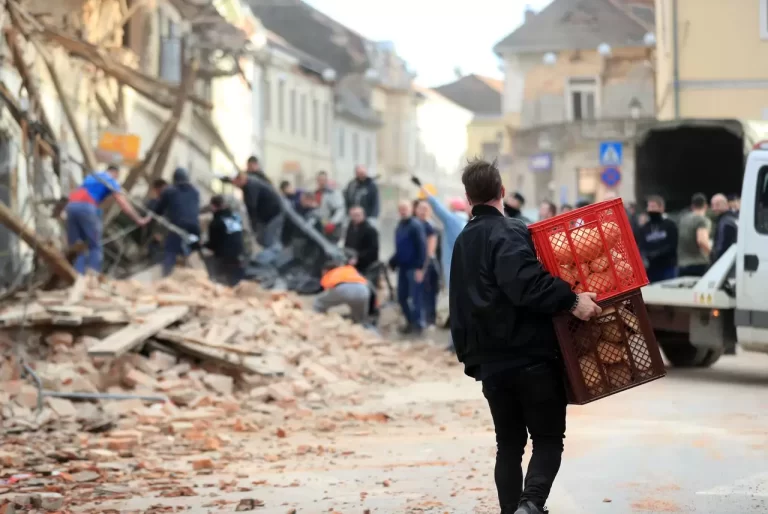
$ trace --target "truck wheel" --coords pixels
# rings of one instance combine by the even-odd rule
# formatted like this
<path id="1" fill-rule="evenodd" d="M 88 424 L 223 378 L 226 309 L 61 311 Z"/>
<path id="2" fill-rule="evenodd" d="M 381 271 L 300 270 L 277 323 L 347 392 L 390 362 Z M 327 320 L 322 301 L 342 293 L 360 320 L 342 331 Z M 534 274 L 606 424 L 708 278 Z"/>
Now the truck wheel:
<path id="1" fill-rule="evenodd" d="M 668 361 L 675 367 L 684 368 L 706 366 L 710 364 L 704 364 L 710 356 L 708 355 L 714 350 L 703 348 L 698 348 L 692 345 L 688 338 L 688 334 L 674 333 L 660 331 L 656 331 L 655 333 L 660 346 Z M 712 360 L 712 364 L 719 356 L 719 355 Z"/>
<path id="2" fill-rule="evenodd" d="M 724 349 L 711 349 L 707 351 L 707 354 L 702 361 L 696 364 L 697 367 L 710 367 L 717 362 L 724 352 Z"/>

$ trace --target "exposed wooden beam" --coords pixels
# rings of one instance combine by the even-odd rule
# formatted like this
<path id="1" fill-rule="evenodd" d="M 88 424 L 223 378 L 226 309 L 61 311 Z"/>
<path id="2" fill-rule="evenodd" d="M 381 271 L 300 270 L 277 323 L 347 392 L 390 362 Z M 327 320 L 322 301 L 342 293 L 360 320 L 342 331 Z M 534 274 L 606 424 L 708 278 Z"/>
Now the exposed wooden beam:
<path id="1" fill-rule="evenodd" d="M 64 255 L 50 243 L 40 240 L 33 230 L 26 226 L 22 220 L 16 216 L 8 206 L 4 203 L 0 202 L 0 223 L 17 235 L 32 248 L 33 248 L 38 255 L 49 264 L 53 272 L 69 284 L 73 283 L 76 279 L 78 274 L 68 261 Z"/>
<path id="2" fill-rule="evenodd" d="M 112 27 L 108 30 L 96 41 L 93 43 L 97 46 L 101 45 L 118 30 L 123 27 L 147 4 L 147 0 L 134 0 L 133 4 L 125 11 L 121 19 Z"/>

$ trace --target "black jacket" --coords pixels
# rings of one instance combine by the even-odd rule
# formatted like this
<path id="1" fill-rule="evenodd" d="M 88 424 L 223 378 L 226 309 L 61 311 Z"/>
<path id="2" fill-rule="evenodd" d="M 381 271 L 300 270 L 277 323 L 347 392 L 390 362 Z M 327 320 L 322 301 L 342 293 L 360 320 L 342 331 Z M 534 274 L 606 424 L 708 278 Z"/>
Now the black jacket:
<path id="1" fill-rule="evenodd" d="M 710 258 L 713 265 L 728 249 L 731 246 L 737 242 L 738 230 L 738 214 L 733 211 L 727 211 L 718 217 L 716 225 L 713 247 Z"/>
<path id="2" fill-rule="evenodd" d="M 655 270 L 663 270 L 675 267 L 677 263 L 678 231 L 675 222 L 668 218 L 663 217 L 660 219 L 652 219 L 640 228 L 640 239 L 639 244 L 642 255 L 647 260 L 649 273 Z"/>
<path id="3" fill-rule="evenodd" d="M 481 205 L 473 208 L 473 216 L 456 240 L 453 251 L 450 277 L 449 302 L 451 332 L 458 359 L 465 364 L 465 373 L 474 377 L 480 364 L 524 358 L 549 359 L 559 356 L 552 318 L 554 314 L 570 309 L 576 301 L 576 295 L 572 292 L 568 283 L 546 272 L 536 257 L 532 239 L 526 226 L 519 220 L 507 218 L 493 207 Z"/>
<path id="4" fill-rule="evenodd" d="M 188 182 L 180 182 L 167 187 L 163 192 L 153 207 L 154 212 L 164 217 L 174 225 L 194 234 L 199 236 L 200 232 L 199 218 L 200 204 L 200 195 L 197 189 Z"/>
<path id="5" fill-rule="evenodd" d="M 355 267 L 361 272 L 367 269 L 370 265 L 379 260 L 379 235 L 376 229 L 365 220 L 360 224 L 356 225 L 352 223 L 348 227 L 345 240 L 345 248 L 349 248 L 355 251 L 357 256 L 357 263 Z"/>
<path id="6" fill-rule="evenodd" d="M 354 206 L 358 206 L 362 207 L 367 217 L 378 218 L 380 210 L 378 188 L 373 178 L 367 177 L 361 181 L 356 178 L 349 183 L 344 193 L 344 197 L 347 211 Z"/>
<path id="7" fill-rule="evenodd" d="M 215 212 L 208 231 L 208 240 L 205 246 L 213 252 L 215 257 L 234 261 L 240 258 L 244 251 L 243 234 L 243 225 L 239 215 L 235 214 L 229 209 L 222 209 Z"/>
<path id="8" fill-rule="evenodd" d="M 242 188 L 243 198 L 253 230 L 261 223 L 267 223 L 282 212 L 282 204 L 283 200 L 281 197 L 270 184 L 257 177 L 257 174 L 249 174 L 247 182 Z"/>

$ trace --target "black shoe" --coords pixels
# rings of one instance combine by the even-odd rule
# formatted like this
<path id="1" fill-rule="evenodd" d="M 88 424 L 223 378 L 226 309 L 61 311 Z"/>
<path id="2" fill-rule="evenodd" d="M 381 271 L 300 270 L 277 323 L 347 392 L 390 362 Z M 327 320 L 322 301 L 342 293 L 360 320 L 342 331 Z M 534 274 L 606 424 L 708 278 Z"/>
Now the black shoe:
<path id="1" fill-rule="evenodd" d="M 408 324 L 398 328 L 398 332 L 403 335 L 405 335 L 412 334 L 414 331 L 415 326 Z"/>
<path id="2" fill-rule="evenodd" d="M 514 514 L 545 514 L 548 512 L 546 508 L 540 508 L 532 502 L 527 500 L 522 502 Z"/>

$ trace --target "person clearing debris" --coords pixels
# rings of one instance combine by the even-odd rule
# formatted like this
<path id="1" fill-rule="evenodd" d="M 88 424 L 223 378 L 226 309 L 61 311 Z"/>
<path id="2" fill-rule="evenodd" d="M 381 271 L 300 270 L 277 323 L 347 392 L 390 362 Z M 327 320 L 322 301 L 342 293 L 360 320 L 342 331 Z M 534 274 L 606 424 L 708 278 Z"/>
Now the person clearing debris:
<path id="1" fill-rule="evenodd" d="M 99 207 L 108 197 L 113 196 L 118 206 L 139 226 L 145 226 L 151 221 L 151 217 L 143 217 L 139 215 L 129 201 L 122 193 L 118 182 L 119 168 L 115 165 L 110 165 L 106 171 L 96 172 L 86 177 L 81 186 L 74 190 L 69 196 L 66 208 L 66 223 L 68 244 L 71 246 L 82 240 L 87 246 L 87 255 L 81 253 L 75 261 L 75 268 L 80 274 L 84 274 L 87 268 L 97 273 L 101 272 L 103 261 L 103 244 L 102 240 L 103 224 Z"/>
<path id="2" fill-rule="evenodd" d="M 317 297 L 314 302 L 314 308 L 316 312 L 325 313 L 331 308 L 341 305 L 347 305 L 350 310 L 351 322 L 365 324 L 371 311 L 371 305 L 373 298 L 373 292 L 368 282 L 352 264 L 347 263 L 341 264 L 331 261 L 325 267 L 321 282 L 324 292 Z"/>
<path id="3" fill-rule="evenodd" d="M 173 174 L 172 185 L 163 190 L 153 210 L 157 215 L 166 217 L 170 223 L 199 239 L 200 233 L 199 215 L 200 207 L 200 195 L 197 189 L 190 183 L 187 171 L 182 168 L 177 168 Z M 165 238 L 164 253 L 162 264 L 163 277 L 171 274 L 176 264 L 178 257 L 187 257 L 190 253 L 191 247 L 177 232 L 169 232 Z"/>
<path id="4" fill-rule="evenodd" d="M 530 233 L 522 221 L 505 217 L 503 200 L 505 192 L 499 171 L 493 163 L 477 160 L 469 163 L 463 171 L 462 179 L 473 216 L 455 242 L 451 266 L 449 300 L 451 333 L 458 360 L 465 365 L 465 373 L 482 383 L 484 395 L 488 402 L 495 427 L 497 446 L 495 477 L 502 514 L 542 514 L 561 462 L 566 422 L 566 395 L 560 355 L 552 318 L 555 313 L 569 311 L 579 319 L 587 320 L 601 313 L 594 293 L 575 294 L 568 283 L 548 273 L 537 259 Z M 524 484 L 521 463 L 529 432 L 534 446 Z"/>
<path id="5" fill-rule="evenodd" d="M 211 198 L 210 207 L 213 214 L 213 219 L 209 225 L 208 240 L 204 246 L 213 252 L 212 270 L 211 274 L 215 281 L 234 287 L 244 278 L 244 252 L 243 225 L 240 216 L 233 212 L 222 195 L 216 195 Z"/>

